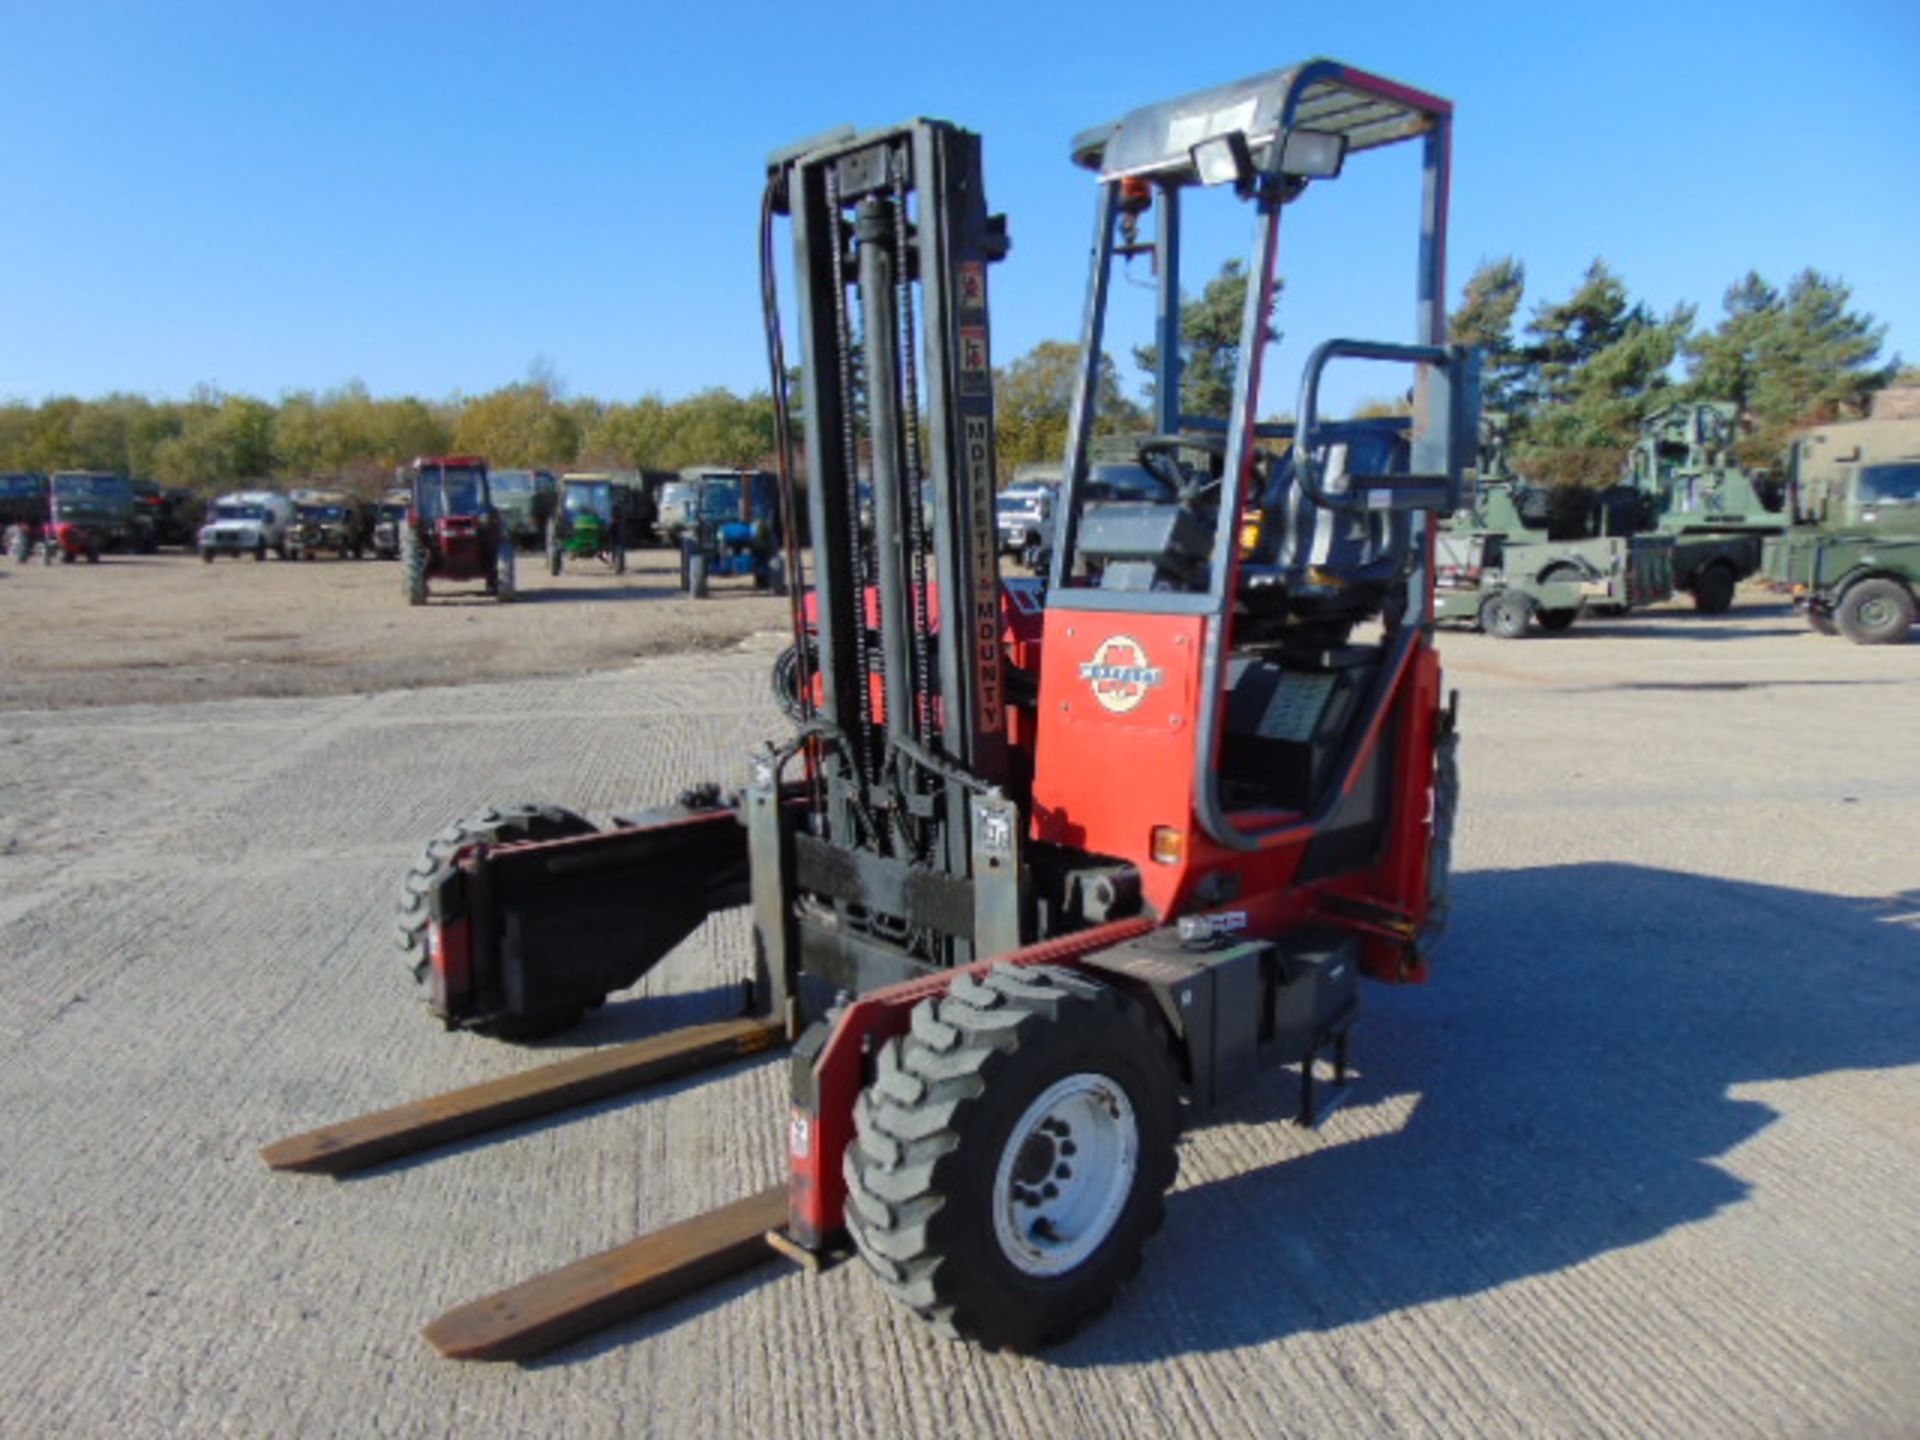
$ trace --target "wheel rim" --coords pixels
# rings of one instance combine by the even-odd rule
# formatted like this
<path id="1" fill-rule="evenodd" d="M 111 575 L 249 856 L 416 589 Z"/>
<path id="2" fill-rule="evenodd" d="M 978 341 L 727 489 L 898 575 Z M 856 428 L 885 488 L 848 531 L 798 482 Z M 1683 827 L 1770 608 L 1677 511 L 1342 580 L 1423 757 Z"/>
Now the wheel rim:
<path id="1" fill-rule="evenodd" d="M 1139 1131 L 1134 1109 L 1125 1091 L 1108 1076 L 1080 1072 L 1055 1083 L 1031 1103 L 1014 1126 L 1002 1150 L 992 1193 L 995 1235 L 1004 1256 L 1019 1271 L 1037 1277 L 1059 1276 L 1083 1263 L 1110 1235 L 1132 1191 L 1139 1160 Z"/>
<path id="2" fill-rule="evenodd" d="M 1893 606 L 1883 597 L 1876 595 L 1865 599 L 1859 609 L 1859 618 L 1863 628 L 1876 631 L 1892 627 L 1893 621 Z"/>

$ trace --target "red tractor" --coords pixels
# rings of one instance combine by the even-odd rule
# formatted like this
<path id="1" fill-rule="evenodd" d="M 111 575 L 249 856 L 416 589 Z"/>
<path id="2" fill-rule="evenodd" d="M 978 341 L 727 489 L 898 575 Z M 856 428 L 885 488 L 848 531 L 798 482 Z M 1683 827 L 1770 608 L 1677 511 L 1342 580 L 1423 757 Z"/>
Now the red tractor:
<path id="1" fill-rule="evenodd" d="M 404 886 L 401 940 L 432 1012 L 446 1025 L 511 1036 L 558 1029 L 654 965 L 718 910 L 748 907 L 755 931 L 750 1012 L 294 1138 L 268 1150 L 273 1165 L 335 1172 L 754 1050 L 792 1046 L 787 1176 L 766 1191 L 442 1316 L 427 1336 L 450 1356 L 522 1357 L 778 1252 L 818 1267 L 851 1247 L 882 1286 L 946 1333 L 1024 1352 L 1058 1340 L 1099 1312 L 1138 1265 L 1176 1171 L 1175 1135 L 1246 1086 L 1285 1070 L 1310 1124 L 1338 1097 L 1364 976 L 1392 984 L 1422 981 L 1444 913 L 1456 743 L 1433 636 L 1433 533 L 1458 502 L 1477 433 L 1476 361 L 1444 339 L 1450 103 L 1332 61 L 1315 61 L 1126 114 L 1076 139 L 1072 158 L 1094 176 L 1095 242 L 1078 379 L 1046 578 L 998 574 L 987 272 L 1008 250 L 1004 219 L 986 211 L 979 137 L 940 121 L 819 138 L 771 159 L 763 238 L 795 639 L 777 685 L 797 723 L 759 755 L 739 792 L 708 786 L 603 830 L 564 810 L 525 806 L 490 811 L 438 838 Z M 1296 426 L 1255 421 L 1279 407 L 1264 382 L 1283 211 L 1338 177 L 1347 157 L 1410 140 L 1423 158 L 1411 342 L 1328 341 L 1303 358 Z M 1239 202 L 1257 217 L 1230 416 L 1183 413 L 1179 372 L 1182 212 Z M 1096 484 L 1091 459 L 1113 272 L 1135 254 L 1155 256 L 1158 433 L 1138 441 L 1127 487 Z M 1416 410 L 1384 443 L 1318 417 L 1321 376 L 1335 359 L 1406 367 Z M 772 259 L 778 217 L 793 228 L 811 545 L 803 577 Z"/>
<path id="2" fill-rule="evenodd" d="M 410 605 L 426 604 L 430 579 L 458 582 L 482 581 L 487 594 L 504 603 L 515 599 L 515 553 L 504 521 L 492 502 L 487 461 L 479 456 L 418 457 L 410 468 L 408 510 L 400 541 L 406 597 Z"/>

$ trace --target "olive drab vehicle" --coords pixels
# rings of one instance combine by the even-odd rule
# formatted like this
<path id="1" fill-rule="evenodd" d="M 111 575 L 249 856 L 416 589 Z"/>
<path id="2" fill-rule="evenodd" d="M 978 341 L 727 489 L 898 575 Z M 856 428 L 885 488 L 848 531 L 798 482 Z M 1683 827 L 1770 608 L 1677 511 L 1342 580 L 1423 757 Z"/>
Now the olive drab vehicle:
<path id="1" fill-rule="evenodd" d="M 1791 527 L 1768 547 L 1766 564 L 1769 581 L 1790 593 L 1815 630 L 1860 644 L 1907 643 L 1920 610 L 1920 420 L 1856 420 L 1806 431 L 1792 443 L 1786 494 Z"/>
<path id="2" fill-rule="evenodd" d="M 558 482 L 553 474 L 544 470 L 507 469 L 491 471 L 489 479 L 493 502 L 516 548 L 533 549 L 542 545 L 558 499 Z"/>
<path id="3" fill-rule="evenodd" d="M 1448 621 L 1465 621 L 1498 638 L 1520 638 L 1535 626 L 1549 633 L 1564 631 L 1587 611 L 1626 611 L 1660 603 L 1673 595 L 1673 540 L 1667 536 L 1606 534 L 1551 539 L 1542 506 L 1528 504 L 1542 493 L 1505 474 L 1475 482 L 1470 501 L 1445 521 L 1437 538 L 1436 618 Z"/>
<path id="4" fill-rule="evenodd" d="M 286 528 L 284 557 L 289 560 L 311 560 L 326 552 L 340 559 L 361 559 L 371 546 L 372 510 L 357 497 L 343 491 L 307 488 L 291 491 L 293 515 Z"/>
<path id="5" fill-rule="evenodd" d="M 1697 611 L 1713 616 L 1731 608 L 1737 584 L 1761 571 L 1766 538 L 1782 533 L 1788 523 L 1775 490 L 1761 483 L 1755 472 L 1737 464 L 1732 450 L 1737 437 L 1736 407 L 1728 403 L 1690 402 L 1665 406 L 1645 417 L 1629 465 L 1626 483 L 1647 500 L 1651 533 L 1673 537 L 1674 588 L 1692 595 Z"/>

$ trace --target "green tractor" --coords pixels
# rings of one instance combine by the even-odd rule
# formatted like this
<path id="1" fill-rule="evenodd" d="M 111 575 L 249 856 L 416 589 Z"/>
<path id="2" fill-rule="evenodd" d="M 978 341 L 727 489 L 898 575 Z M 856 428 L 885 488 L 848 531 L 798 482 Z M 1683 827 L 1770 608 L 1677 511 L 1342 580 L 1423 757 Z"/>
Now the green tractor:
<path id="1" fill-rule="evenodd" d="M 630 501 L 627 487 L 605 473 L 566 474 L 559 482 L 559 501 L 546 526 L 546 553 L 550 574 L 560 576 L 567 557 L 605 560 L 616 575 L 626 572 L 626 537 Z"/>

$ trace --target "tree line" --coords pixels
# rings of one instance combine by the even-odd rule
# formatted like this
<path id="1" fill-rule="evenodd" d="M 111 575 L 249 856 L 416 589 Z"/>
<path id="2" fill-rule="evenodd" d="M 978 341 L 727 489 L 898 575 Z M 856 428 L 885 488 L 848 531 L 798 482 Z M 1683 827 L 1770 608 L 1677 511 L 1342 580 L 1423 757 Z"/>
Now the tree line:
<path id="1" fill-rule="evenodd" d="M 1484 405 L 1504 416 L 1513 468 L 1539 483 L 1605 485 L 1618 476 L 1644 415 L 1676 400 L 1731 401 L 1741 413 L 1743 461 L 1769 465 L 1797 427 L 1864 414 L 1871 393 L 1894 380 L 1920 377 L 1880 358 L 1886 327 L 1853 308 L 1846 284 L 1809 268 L 1780 287 L 1752 272 L 1726 290 L 1718 323 L 1701 329 L 1694 305 L 1657 314 L 1598 259 L 1565 299 L 1538 302 L 1522 324 L 1526 268 L 1510 255 L 1485 263 L 1470 277 L 1449 323 L 1453 340 L 1484 349 Z M 696 464 L 767 465 L 772 460 L 776 434 L 773 396 L 712 388 L 671 402 L 652 394 L 626 404 L 565 395 L 550 377 L 539 374 L 483 395 L 442 400 L 373 397 L 357 382 L 329 392 L 289 392 L 276 403 L 202 387 L 182 402 L 126 394 L 0 404 L 0 471 L 108 470 L 206 492 L 251 480 L 326 481 L 372 492 L 415 454 L 480 453 L 498 467 L 677 469 Z M 1003 481 L 1021 464 L 1060 460 L 1078 367 L 1077 345 L 1050 339 L 996 370 L 999 467 Z M 1191 415 L 1226 415 L 1248 281 L 1237 261 L 1230 261 L 1183 308 L 1182 409 Z M 1137 433 L 1151 428 L 1151 379 L 1133 397 L 1114 359 L 1103 355 L 1098 373 L 1100 432 Z M 1393 413 L 1405 400 L 1392 396 L 1360 406 L 1361 413 Z M 1130 356 L 1137 371 L 1150 378 L 1156 357 L 1144 346 Z"/>

